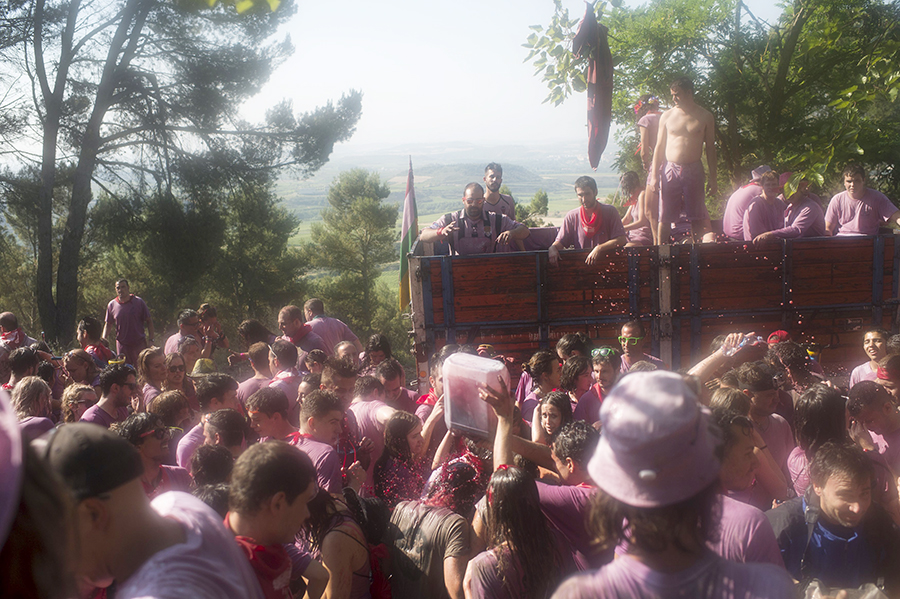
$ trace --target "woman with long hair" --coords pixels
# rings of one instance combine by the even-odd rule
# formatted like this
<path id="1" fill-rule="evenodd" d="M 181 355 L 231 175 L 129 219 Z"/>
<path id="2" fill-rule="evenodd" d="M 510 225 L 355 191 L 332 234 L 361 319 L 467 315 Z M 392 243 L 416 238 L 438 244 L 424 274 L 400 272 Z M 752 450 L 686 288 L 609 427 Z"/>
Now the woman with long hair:
<path id="1" fill-rule="evenodd" d="M 243 347 L 248 348 L 255 343 L 264 343 L 269 346 L 276 340 L 277 336 L 265 327 L 259 320 L 253 319 L 248 319 L 240 323 L 237 330 Z"/>
<path id="2" fill-rule="evenodd" d="M 628 209 L 622 220 L 628 242 L 626 247 L 643 246 L 649 246 L 653 244 L 653 238 L 650 228 L 649 220 L 645 206 L 645 186 L 637 173 L 629 170 L 620 177 L 620 188 L 625 199 L 624 206 Z"/>
<path id="3" fill-rule="evenodd" d="M 166 356 L 164 363 L 166 374 L 165 381 L 162 388 L 166 391 L 180 391 L 186 399 L 191 409 L 198 413 L 200 408 L 196 398 L 196 390 L 192 380 L 188 375 L 186 361 L 181 353 L 176 352 Z"/>
<path id="4" fill-rule="evenodd" d="M 560 362 L 556 353 L 548 350 L 538 350 L 523 367 L 524 371 L 530 376 L 533 382 L 533 388 L 522 401 L 520 407 L 522 417 L 526 422 L 531 423 L 534 412 L 541 399 L 560 385 Z"/>
<path id="5" fill-rule="evenodd" d="M 374 484 L 376 493 L 391 509 L 399 502 L 419 498 L 426 482 L 426 474 L 423 458 L 426 447 L 422 435 L 422 423 L 417 416 L 403 411 L 395 411 L 385 424 L 384 436 L 385 440 L 384 449 L 374 468 Z"/>
<path id="6" fill-rule="evenodd" d="M 146 406 L 162 392 L 166 377 L 166 373 L 164 364 L 165 358 L 162 347 L 150 347 L 142 350 L 139 355 L 137 362 L 137 382 L 141 392 L 136 394 L 133 407 L 135 412 L 146 412 Z"/>
<path id="7" fill-rule="evenodd" d="M 573 420 L 573 411 L 570 396 L 562 391 L 553 391 L 542 399 L 538 408 L 539 417 L 533 418 L 532 429 L 532 440 L 543 445 L 551 446 L 557 434 L 562 427 Z"/>
<path id="8" fill-rule="evenodd" d="M 65 372 L 73 384 L 89 385 L 99 391 L 99 368 L 91 355 L 83 349 L 76 349 L 68 352 L 63 359 L 63 367 Z"/>
<path id="9" fill-rule="evenodd" d="M 68 423 L 78 422 L 86 410 L 98 402 L 99 397 L 94 387 L 82 384 L 72 384 L 67 387 L 64 392 L 61 399 L 61 410 L 63 422 Z"/>
<path id="10" fill-rule="evenodd" d="M 42 379 L 36 376 L 29 376 L 20 380 L 13 389 L 11 399 L 12 406 L 19 420 L 19 424 L 23 437 L 28 441 L 35 439 L 53 428 L 54 424 L 51 418 L 51 391 L 49 385 Z"/>
<path id="11" fill-rule="evenodd" d="M 559 581 L 576 568 L 569 552 L 568 559 L 542 512 L 536 483 L 523 469 L 502 465 L 492 474 L 486 494 L 485 526 L 487 539 L 487 549 L 469 561 L 464 582 L 466 599 L 544 599 L 550 596 Z"/>
<path id="12" fill-rule="evenodd" d="M 390 342 L 387 337 L 381 334 L 373 334 L 368 340 L 365 347 L 364 357 L 360 365 L 359 372 L 359 376 L 375 376 L 375 371 L 378 365 L 382 362 L 393 357 Z"/>
<path id="13" fill-rule="evenodd" d="M 300 543 L 313 558 L 323 564 L 330 574 L 323 597 L 338 599 L 368 599 L 370 595 L 371 577 L 372 573 L 368 545 L 363 531 L 345 504 L 322 489 L 308 504 L 309 516 L 299 535 Z"/>

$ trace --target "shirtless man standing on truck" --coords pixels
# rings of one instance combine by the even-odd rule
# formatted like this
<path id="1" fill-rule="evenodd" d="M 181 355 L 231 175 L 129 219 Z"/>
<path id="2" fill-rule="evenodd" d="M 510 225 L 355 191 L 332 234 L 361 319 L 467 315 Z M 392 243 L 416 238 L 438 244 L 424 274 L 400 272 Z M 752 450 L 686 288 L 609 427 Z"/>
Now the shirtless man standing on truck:
<path id="1" fill-rule="evenodd" d="M 670 86 L 674 107 L 664 113 L 660 119 L 658 138 L 647 185 L 653 188 L 660 184 L 659 244 L 670 243 L 671 226 L 683 210 L 692 224 L 692 233 L 695 243 L 700 237 L 705 242 L 715 241 L 703 192 L 704 172 L 701 160 L 704 142 L 706 146 L 707 163 L 709 170 L 708 192 L 712 197 L 717 195 L 716 175 L 715 122 L 711 113 L 694 102 L 693 82 L 687 78 L 678 78 Z"/>

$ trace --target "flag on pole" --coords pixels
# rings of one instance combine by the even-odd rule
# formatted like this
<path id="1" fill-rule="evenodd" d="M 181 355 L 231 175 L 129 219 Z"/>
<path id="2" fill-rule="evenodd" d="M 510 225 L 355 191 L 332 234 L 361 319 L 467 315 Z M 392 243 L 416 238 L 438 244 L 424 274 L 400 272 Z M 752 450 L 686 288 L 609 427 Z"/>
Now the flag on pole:
<path id="1" fill-rule="evenodd" d="M 401 311 L 407 308 L 410 302 L 410 288 L 408 260 L 407 256 L 418 234 L 417 211 L 415 198 L 413 170 L 410 155 L 407 186 L 403 209 L 401 233 L 400 260 L 400 283 L 399 302 Z"/>

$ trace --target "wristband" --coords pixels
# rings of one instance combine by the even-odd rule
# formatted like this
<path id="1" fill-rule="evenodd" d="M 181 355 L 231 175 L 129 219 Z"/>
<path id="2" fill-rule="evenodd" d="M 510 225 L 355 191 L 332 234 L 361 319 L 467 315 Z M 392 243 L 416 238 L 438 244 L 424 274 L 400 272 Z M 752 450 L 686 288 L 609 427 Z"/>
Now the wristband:
<path id="1" fill-rule="evenodd" d="M 440 227 L 437 232 L 438 236 L 443 236 L 444 228 L 445 227 Z"/>

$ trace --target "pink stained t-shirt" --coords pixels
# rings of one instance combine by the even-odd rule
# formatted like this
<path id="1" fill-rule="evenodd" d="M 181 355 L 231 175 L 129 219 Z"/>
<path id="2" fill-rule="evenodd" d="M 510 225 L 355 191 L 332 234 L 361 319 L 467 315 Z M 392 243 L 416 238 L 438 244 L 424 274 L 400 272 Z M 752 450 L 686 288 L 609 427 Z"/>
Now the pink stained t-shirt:
<path id="1" fill-rule="evenodd" d="M 820 237 L 826 235 L 824 215 L 819 198 L 812 193 L 807 198 L 796 204 L 788 204 L 784 212 L 783 227 L 772 232 L 774 236 L 781 239 L 804 237 Z"/>
<path id="2" fill-rule="evenodd" d="M 661 112 L 650 112 L 641 117 L 636 123 L 639 128 L 646 128 L 648 133 L 648 139 L 651 145 L 651 151 L 654 149 L 658 139 L 659 120 L 661 116 Z"/>
<path id="3" fill-rule="evenodd" d="M 190 472 L 191 466 L 191 461 L 198 448 L 205 443 L 204 425 L 200 423 L 196 425 L 179 440 L 176 451 L 176 464 Z"/>
<path id="4" fill-rule="evenodd" d="M 541 399 L 537 394 L 537 387 L 527 394 L 521 403 L 520 408 L 522 419 L 526 421 L 530 425 L 534 416 L 535 411 L 539 406 Z"/>
<path id="5" fill-rule="evenodd" d="M 246 380 L 239 384 L 236 396 L 242 407 L 246 407 L 246 402 L 249 397 L 258 390 L 268 386 L 271 380 L 266 378 L 258 378 L 254 376 Z"/>
<path id="6" fill-rule="evenodd" d="M 764 513 L 757 508 L 724 495 L 721 495 L 720 537 L 718 542 L 708 544 L 710 548 L 723 558 L 737 562 L 769 563 L 784 568 L 781 552 L 772 527 Z"/>
<path id="7" fill-rule="evenodd" d="M 559 530 L 571 545 L 579 569 L 594 568 L 606 563 L 612 556 L 611 552 L 596 553 L 592 543 L 592 535 L 587 529 L 585 522 L 591 497 L 597 492 L 597 488 L 588 485 L 566 486 L 556 486 L 538 482 L 537 485 L 542 511 L 552 525 Z"/>
<path id="8" fill-rule="evenodd" d="M 597 571 L 582 573 L 570 578 L 560 586 L 552 596 L 553 599 L 666 599 L 706 597 L 720 599 L 791 599 L 795 596 L 793 581 L 785 569 L 776 567 L 770 564 L 738 563 L 724 559 L 710 551 L 691 566 L 678 572 L 668 573 L 657 572 L 630 556 L 621 557 Z"/>
<path id="9" fill-rule="evenodd" d="M 858 383 L 865 380 L 874 381 L 877 379 L 877 375 L 876 371 L 872 370 L 869 361 L 868 361 L 854 368 L 851 373 L 849 383 L 851 389 L 854 386 Z"/>
<path id="10" fill-rule="evenodd" d="M 326 353 L 330 355 L 334 353 L 334 348 L 343 341 L 355 342 L 359 339 L 346 324 L 338 319 L 323 315 L 315 317 L 307 323 L 315 334 L 321 337 L 327 349 Z"/>
<path id="11" fill-rule="evenodd" d="M 868 187 L 863 197 L 859 200 L 853 199 L 846 191 L 836 194 L 829 203 L 825 216 L 826 223 L 831 223 L 836 230 L 835 235 L 876 235 L 880 226 L 898 211 L 896 207 L 884 194 Z"/>
<path id="12" fill-rule="evenodd" d="M 637 360 L 629 361 L 624 354 L 621 359 L 620 370 L 619 369 L 620 374 L 624 374 L 628 372 L 631 367 L 638 361 L 646 361 L 650 362 L 658 367 L 658 369 L 664 370 L 668 369 L 667 365 L 660 359 L 654 356 L 644 353 Z"/>
<path id="13" fill-rule="evenodd" d="M 580 207 L 572 210 L 567 213 L 558 233 L 555 241 L 561 244 L 563 248 L 572 247 L 577 250 L 593 248 L 615 238 L 627 236 L 616 208 L 607 204 L 599 203 L 599 212 L 598 217 L 601 221 L 598 232 L 588 238 L 581 223 Z"/>
<path id="14" fill-rule="evenodd" d="M 790 482 L 796 495 L 801 498 L 804 495 L 810 484 L 810 479 L 808 467 L 809 461 L 804 450 L 798 446 L 793 449 L 789 455 L 787 463 L 788 473 L 790 477 Z"/>
<path id="15" fill-rule="evenodd" d="M 150 313 L 146 304 L 140 297 L 132 295 L 130 301 L 121 304 L 116 297 L 108 303 L 105 318 L 106 323 L 115 325 L 117 343 L 124 346 L 135 345 L 145 340 L 144 323 L 150 319 Z"/>
<path id="16" fill-rule="evenodd" d="M 490 204 L 489 202 L 485 201 L 483 205 L 483 210 L 487 212 L 500 213 L 514 221 L 515 219 L 515 202 L 511 195 L 500 194 L 500 198 L 496 204 Z"/>
<path id="17" fill-rule="evenodd" d="M 762 193 L 762 187 L 756 183 L 750 183 L 739 188 L 731 195 L 727 202 L 723 216 L 723 231 L 726 236 L 733 240 L 743 241 L 745 239 L 744 232 L 744 214 L 752 201 Z"/>
<path id="18" fill-rule="evenodd" d="M 179 343 L 184 339 L 190 337 L 197 339 L 192 335 L 184 335 L 179 331 L 167 338 L 166 342 L 164 345 L 164 353 L 167 355 L 177 352 Z"/>
<path id="19" fill-rule="evenodd" d="M 761 195 L 752 200 L 744 214 L 743 225 L 744 241 L 751 241 L 763 233 L 783 228 L 784 216 L 786 206 L 783 200 L 776 198 L 770 203 Z"/>
<path id="20" fill-rule="evenodd" d="M 116 409 L 116 417 L 110 415 L 96 403 L 85 411 L 80 420 L 82 422 L 87 422 L 97 424 L 108 428 L 113 424 L 123 421 L 128 418 L 128 410 L 124 407 L 120 407 Z"/>
<path id="21" fill-rule="evenodd" d="M 626 233 L 628 242 L 631 243 L 643 246 L 648 246 L 653 245 L 653 240 L 649 225 L 629 230 Z M 631 216 L 631 222 L 637 222 L 640 220 L 642 215 L 638 214 L 638 204 L 636 203 L 629 208 L 629 212 Z"/>
<path id="22" fill-rule="evenodd" d="M 573 420 L 584 420 L 590 424 L 594 424 L 600 420 L 599 415 L 600 408 L 603 400 L 598 393 L 599 385 L 593 385 L 589 391 L 582 395 L 573 411 Z"/>
<path id="23" fill-rule="evenodd" d="M 354 414 L 361 438 L 366 436 L 373 441 L 373 448 L 370 454 L 370 461 L 365 484 L 368 490 L 374 491 L 374 469 L 376 461 L 381 457 L 384 449 L 384 425 L 377 420 L 377 411 L 384 407 L 388 407 L 386 403 L 376 400 L 368 401 L 354 401 L 348 409 Z"/>

